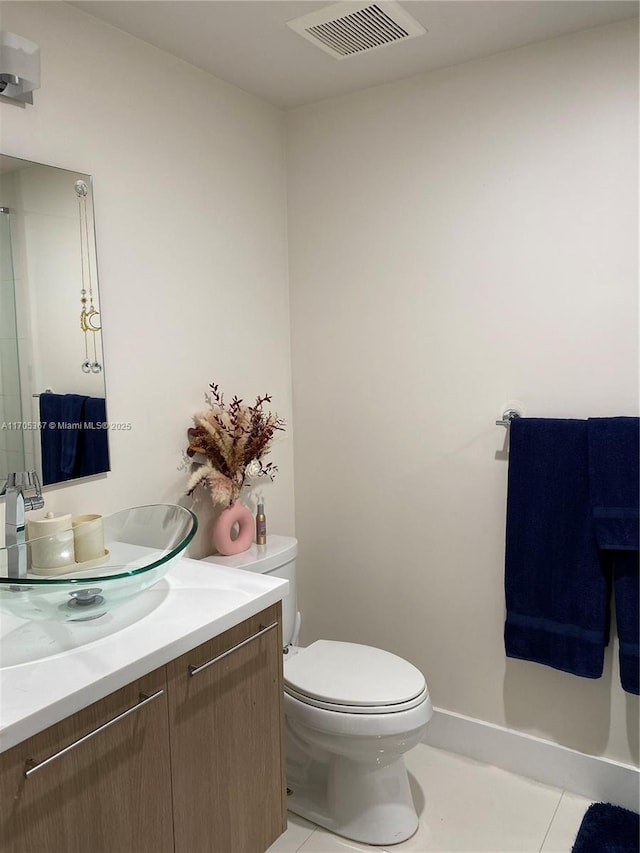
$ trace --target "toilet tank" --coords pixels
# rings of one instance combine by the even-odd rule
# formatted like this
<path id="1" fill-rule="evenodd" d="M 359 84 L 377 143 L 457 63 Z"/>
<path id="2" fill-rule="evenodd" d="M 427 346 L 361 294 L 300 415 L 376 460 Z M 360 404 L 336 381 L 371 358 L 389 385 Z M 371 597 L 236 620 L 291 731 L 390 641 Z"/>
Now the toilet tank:
<path id="1" fill-rule="evenodd" d="M 297 615 L 296 572 L 297 538 L 268 534 L 266 546 L 253 543 L 247 551 L 231 556 L 212 555 L 203 559 L 203 561 L 227 567 L 250 571 L 285 579 L 289 581 L 289 592 L 282 600 L 283 618 L 283 644 L 287 647 L 293 640 L 296 629 Z"/>

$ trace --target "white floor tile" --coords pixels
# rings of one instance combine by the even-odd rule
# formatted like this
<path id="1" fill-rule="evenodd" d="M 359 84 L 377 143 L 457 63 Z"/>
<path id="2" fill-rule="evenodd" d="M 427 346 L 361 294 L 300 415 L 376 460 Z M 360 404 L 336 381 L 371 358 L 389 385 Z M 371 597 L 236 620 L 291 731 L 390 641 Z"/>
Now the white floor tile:
<path id="1" fill-rule="evenodd" d="M 419 830 L 410 840 L 387 848 L 392 853 L 484 853 L 538 853 L 545 839 L 552 845 L 562 845 L 578 824 L 578 805 L 567 802 L 566 811 L 560 812 L 553 834 L 549 829 L 562 797 L 562 791 L 469 759 L 421 744 L 406 755 L 406 760 L 420 822 Z M 361 853 L 365 851 L 383 852 L 385 848 L 371 847 L 341 838 L 319 828 L 302 845 L 299 853 Z M 547 853 L 569 853 L 572 847 L 550 846 Z"/>
<path id="2" fill-rule="evenodd" d="M 315 825 L 298 816 L 288 812 L 288 826 L 286 831 L 265 853 L 296 853 L 316 829 Z"/>
<path id="3" fill-rule="evenodd" d="M 570 853 L 585 813 L 592 801 L 581 796 L 565 792 L 563 795 L 544 843 L 541 849 L 541 853 Z"/>
<path id="4" fill-rule="evenodd" d="M 489 765 L 421 744 L 406 756 L 408 770 L 420 792 L 425 806 L 420 816 L 424 829 L 424 851 L 483 853 L 538 853 L 562 795 L 562 790 L 535 782 Z"/>
<path id="5" fill-rule="evenodd" d="M 322 828 L 318 828 L 304 844 L 300 849 L 299 853 L 364 853 L 364 851 L 377 851 L 377 853 L 384 853 L 384 848 L 367 846 L 332 834 Z"/>

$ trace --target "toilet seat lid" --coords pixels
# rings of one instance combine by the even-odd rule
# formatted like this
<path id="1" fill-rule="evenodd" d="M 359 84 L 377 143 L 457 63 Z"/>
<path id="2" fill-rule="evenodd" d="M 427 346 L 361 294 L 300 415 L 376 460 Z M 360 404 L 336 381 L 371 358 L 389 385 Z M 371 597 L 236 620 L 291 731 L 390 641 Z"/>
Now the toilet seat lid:
<path id="1" fill-rule="evenodd" d="M 370 646 L 336 641 L 319 640 L 300 651 L 284 664 L 284 684 L 295 694 L 332 705 L 368 708 L 403 705 L 425 694 L 426 686 L 424 676 L 416 667 L 396 655 Z"/>

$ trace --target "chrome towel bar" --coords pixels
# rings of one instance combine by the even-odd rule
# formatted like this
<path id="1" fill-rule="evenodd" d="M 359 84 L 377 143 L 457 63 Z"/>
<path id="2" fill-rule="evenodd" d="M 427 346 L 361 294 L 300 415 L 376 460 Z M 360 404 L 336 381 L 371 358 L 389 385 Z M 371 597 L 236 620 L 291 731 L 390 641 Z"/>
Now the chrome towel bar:
<path id="1" fill-rule="evenodd" d="M 502 418 L 495 421 L 496 425 L 501 426 L 508 428 L 510 425 L 511 421 L 520 417 L 521 417 L 521 413 L 516 409 L 508 409 L 502 414 Z"/>

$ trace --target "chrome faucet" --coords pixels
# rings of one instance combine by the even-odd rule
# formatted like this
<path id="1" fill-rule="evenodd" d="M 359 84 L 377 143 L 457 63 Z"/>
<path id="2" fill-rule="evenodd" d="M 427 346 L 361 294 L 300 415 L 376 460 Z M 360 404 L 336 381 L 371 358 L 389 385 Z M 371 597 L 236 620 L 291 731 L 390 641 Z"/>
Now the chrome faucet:
<path id="1" fill-rule="evenodd" d="M 27 573 L 27 560 L 25 534 L 25 512 L 32 510 L 41 509 L 44 505 L 39 478 L 35 471 L 10 473 L 0 494 L 5 496 L 5 545 L 14 547 L 8 547 L 8 577 L 13 578 L 25 578 Z M 26 496 L 24 491 L 34 490 L 36 495 Z"/>

